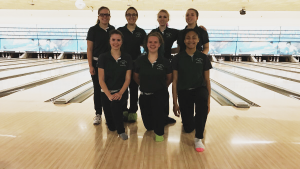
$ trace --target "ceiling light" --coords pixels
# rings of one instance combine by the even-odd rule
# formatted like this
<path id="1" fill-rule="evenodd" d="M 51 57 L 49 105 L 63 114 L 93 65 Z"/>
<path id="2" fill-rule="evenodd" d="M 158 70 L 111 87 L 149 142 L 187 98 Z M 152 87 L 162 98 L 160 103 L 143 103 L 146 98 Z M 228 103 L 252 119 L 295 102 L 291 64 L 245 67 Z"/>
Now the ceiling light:
<path id="1" fill-rule="evenodd" d="M 78 0 L 75 2 L 75 6 L 79 9 L 83 9 L 86 5 L 83 0 Z"/>

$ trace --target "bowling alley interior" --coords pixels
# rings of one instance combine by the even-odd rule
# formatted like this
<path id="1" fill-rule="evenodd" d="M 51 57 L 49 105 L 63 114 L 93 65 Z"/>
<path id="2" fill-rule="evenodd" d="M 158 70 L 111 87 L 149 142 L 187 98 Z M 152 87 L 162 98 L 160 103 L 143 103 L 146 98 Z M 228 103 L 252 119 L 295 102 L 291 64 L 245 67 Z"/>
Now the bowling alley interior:
<path id="1" fill-rule="evenodd" d="M 300 163 L 300 6 L 300 0 L 258 0 L 179 0 L 175 1 L 169 0 L 162 1 L 154 0 L 106 0 L 102 1 L 88 0 L 0 0 L 0 168 L 5 169 L 42 169 L 46 168 L 79 169 L 299 169 Z M 182 31 L 186 26 L 186 13 L 189 8 L 195 8 L 199 12 L 197 26 L 203 26 L 207 31 L 209 39 L 209 51 L 207 56 L 213 68 L 209 70 L 211 87 L 210 106 L 202 141 L 205 147 L 204 152 L 197 152 L 194 145 L 195 131 L 187 134 L 183 127 L 181 117 L 174 116 L 173 109 L 172 84 L 168 87 L 169 95 L 169 117 L 175 119 L 176 123 L 166 124 L 164 128 L 164 141 L 156 142 L 154 131 L 148 131 L 144 126 L 139 107 L 136 122 L 124 122 L 125 132 L 128 136 L 128 140 L 122 140 L 116 131 L 109 131 L 103 112 L 99 125 L 92 124 L 95 117 L 93 81 L 90 74 L 87 52 L 87 35 L 89 28 L 95 25 L 98 17 L 98 10 L 103 5 L 110 9 L 110 24 L 117 29 L 127 24 L 125 14 L 126 8 L 133 7 L 138 10 L 137 26 L 145 30 L 147 34 L 160 26 L 157 19 L 159 10 L 166 9 L 169 13 L 168 27 Z M 178 48 L 176 40 L 171 48 Z M 140 46 L 141 54 L 146 51 Z"/>

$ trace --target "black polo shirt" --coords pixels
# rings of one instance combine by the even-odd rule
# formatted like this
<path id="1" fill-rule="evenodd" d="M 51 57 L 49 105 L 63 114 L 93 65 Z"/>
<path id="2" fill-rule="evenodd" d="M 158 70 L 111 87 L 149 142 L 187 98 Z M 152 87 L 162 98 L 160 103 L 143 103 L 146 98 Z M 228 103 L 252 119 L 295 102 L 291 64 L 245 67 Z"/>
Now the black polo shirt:
<path id="1" fill-rule="evenodd" d="M 109 52 L 104 53 L 99 56 L 98 65 L 96 65 L 100 68 L 104 69 L 105 81 L 106 84 L 109 90 L 117 90 L 121 89 L 125 81 L 126 74 L 127 70 L 132 70 L 132 60 L 130 55 L 126 53 L 122 53 L 119 59 L 116 61 L 111 54 L 110 50 Z"/>
<path id="2" fill-rule="evenodd" d="M 164 54 L 165 58 L 170 59 L 172 58 L 171 51 L 173 44 L 177 39 L 178 37 L 179 30 L 171 28 L 169 28 L 167 27 L 162 33 L 159 28 L 154 29 L 150 32 L 158 32 L 163 36 L 164 44 Z"/>
<path id="3" fill-rule="evenodd" d="M 118 30 L 121 31 L 124 37 L 124 39 L 122 47 L 125 52 L 129 54 L 132 58 L 132 60 L 136 60 L 137 57 L 141 54 L 140 47 L 143 43 L 146 36 L 146 32 L 142 29 L 137 26 L 133 32 L 130 32 L 127 27 L 127 23 L 124 27 L 119 27 Z"/>
<path id="4" fill-rule="evenodd" d="M 210 61 L 207 56 L 201 52 L 197 50 L 196 51 L 193 56 L 188 55 L 185 51 L 181 52 L 175 56 L 174 57 L 172 61 L 172 69 L 178 71 L 178 76 L 177 89 L 178 91 L 183 90 L 200 87 L 202 86 L 206 86 L 204 75 L 204 71 L 206 71 L 212 68 Z"/>
<path id="5" fill-rule="evenodd" d="M 193 29 L 198 33 L 199 41 L 196 48 L 200 51 L 203 51 L 203 45 L 207 43 L 209 43 L 209 39 L 207 31 L 206 31 L 198 26 L 197 24 L 196 27 Z M 186 25 L 185 29 L 181 30 L 178 35 L 177 43 L 180 47 L 180 52 L 185 51 L 186 47 L 184 43 L 185 36 L 187 28 L 187 27 Z"/>
<path id="6" fill-rule="evenodd" d="M 163 56 L 159 56 L 157 60 L 152 65 L 150 62 L 147 55 L 140 55 L 135 62 L 135 68 L 134 72 L 139 74 L 140 82 L 140 91 L 148 93 L 152 93 L 163 89 L 167 89 L 166 80 L 166 75 L 172 73 L 172 70 L 171 65 L 168 59 L 164 58 Z"/>
<path id="7" fill-rule="evenodd" d="M 102 29 L 99 25 L 100 24 L 97 24 L 89 28 L 89 31 L 88 31 L 86 40 L 89 40 L 93 42 L 93 57 L 99 57 L 99 55 L 106 52 L 110 50 L 109 41 L 109 33 L 110 31 L 115 29 L 115 27 L 110 25 L 108 27 L 106 30 Z"/>

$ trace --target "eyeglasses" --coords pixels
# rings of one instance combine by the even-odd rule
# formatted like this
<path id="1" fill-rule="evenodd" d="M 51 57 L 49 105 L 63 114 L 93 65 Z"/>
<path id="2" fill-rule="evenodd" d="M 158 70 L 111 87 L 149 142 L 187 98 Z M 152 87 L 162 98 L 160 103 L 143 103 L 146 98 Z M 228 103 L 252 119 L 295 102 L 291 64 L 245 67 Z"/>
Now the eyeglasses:
<path id="1" fill-rule="evenodd" d="M 168 18 L 165 16 L 160 16 L 157 18 Z"/>
<path id="2" fill-rule="evenodd" d="M 100 13 L 99 16 L 101 17 L 105 17 L 103 16 L 109 17 L 111 15 L 108 13 Z"/>
<path id="3" fill-rule="evenodd" d="M 126 17 L 137 17 L 139 15 L 137 14 L 132 14 L 128 13 L 127 12 Z"/>

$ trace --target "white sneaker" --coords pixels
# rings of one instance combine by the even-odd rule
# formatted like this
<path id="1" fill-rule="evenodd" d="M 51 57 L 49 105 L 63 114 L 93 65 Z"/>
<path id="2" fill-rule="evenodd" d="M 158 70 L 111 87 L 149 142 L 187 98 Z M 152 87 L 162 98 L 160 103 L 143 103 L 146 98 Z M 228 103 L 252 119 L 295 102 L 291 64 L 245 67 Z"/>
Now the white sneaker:
<path id="1" fill-rule="evenodd" d="M 195 138 L 194 140 L 195 142 L 195 148 L 197 152 L 203 152 L 205 149 L 205 147 L 202 142 L 202 139 Z"/>
<path id="2" fill-rule="evenodd" d="M 93 124 L 95 125 L 99 125 L 101 121 L 101 115 L 99 114 L 97 114 L 94 118 Z"/>

